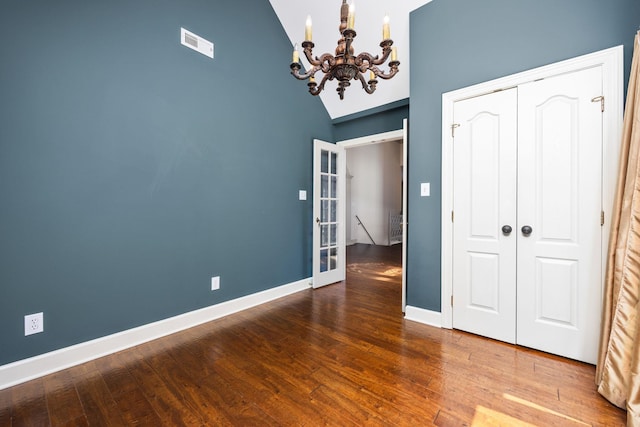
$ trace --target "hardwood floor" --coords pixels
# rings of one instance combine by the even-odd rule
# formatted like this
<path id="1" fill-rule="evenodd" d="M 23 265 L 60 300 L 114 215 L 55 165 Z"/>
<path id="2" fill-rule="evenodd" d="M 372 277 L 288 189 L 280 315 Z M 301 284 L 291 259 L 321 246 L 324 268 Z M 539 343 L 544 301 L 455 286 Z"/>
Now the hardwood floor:
<path id="1" fill-rule="evenodd" d="M 349 266 L 346 282 L 306 291 L 112 355 L 1 391 L 0 392 L 0 426 L 93 425 L 236 425 L 240 426 L 281 425 L 506 426 L 624 426 L 627 413 L 611 405 L 595 391 L 593 366 L 451 330 L 444 330 L 404 320 L 400 308 L 400 247 L 385 248 L 357 245 L 348 249 Z"/>

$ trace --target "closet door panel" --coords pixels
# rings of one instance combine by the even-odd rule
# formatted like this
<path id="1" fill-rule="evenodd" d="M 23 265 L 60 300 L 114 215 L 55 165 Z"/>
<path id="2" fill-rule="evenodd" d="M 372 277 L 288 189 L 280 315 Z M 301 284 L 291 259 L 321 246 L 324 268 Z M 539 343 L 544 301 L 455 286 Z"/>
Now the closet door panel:
<path id="1" fill-rule="evenodd" d="M 602 70 L 598 67 L 519 86 L 518 121 L 518 170 L 517 343 L 552 353 L 592 363 L 596 361 L 600 317 L 601 239 L 600 214 L 601 210 L 602 118 L 600 103 L 590 101 L 602 93 Z"/>
<path id="2" fill-rule="evenodd" d="M 515 233 L 503 233 L 502 226 L 508 225 L 515 229 L 516 188 L 515 184 L 516 164 L 516 117 L 517 93 L 515 89 L 504 91 L 462 101 L 456 103 L 454 112 L 456 121 L 460 126 L 456 130 L 454 141 L 454 180 L 453 323 L 455 328 L 508 342 L 515 343 L 516 262 Z"/>

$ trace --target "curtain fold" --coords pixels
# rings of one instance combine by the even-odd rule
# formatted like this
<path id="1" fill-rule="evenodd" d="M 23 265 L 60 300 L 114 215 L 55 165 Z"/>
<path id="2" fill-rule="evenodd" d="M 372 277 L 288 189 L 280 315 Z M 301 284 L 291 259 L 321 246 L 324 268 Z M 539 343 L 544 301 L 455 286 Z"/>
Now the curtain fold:
<path id="1" fill-rule="evenodd" d="M 632 63 L 624 115 L 623 136 L 621 146 L 620 167 L 612 216 L 611 232 L 608 249 L 600 348 L 596 372 L 597 391 L 615 405 L 627 409 L 627 426 L 640 426 L 640 246 L 640 89 L 639 85 L 640 61 L 640 32 L 635 36 Z"/>

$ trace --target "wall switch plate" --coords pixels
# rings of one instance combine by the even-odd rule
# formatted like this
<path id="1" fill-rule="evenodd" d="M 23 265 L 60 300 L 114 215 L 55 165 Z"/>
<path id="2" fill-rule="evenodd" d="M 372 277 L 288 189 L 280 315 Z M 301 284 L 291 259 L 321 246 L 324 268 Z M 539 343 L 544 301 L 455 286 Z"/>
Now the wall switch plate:
<path id="1" fill-rule="evenodd" d="M 220 277 L 218 276 L 214 276 L 216 277 L 212 277 L 211 282 L 211 290 L 216 290 L 220 289 Z"/>
<path id="2" fill-rule="evenodd" d="M 430 196 L 430 183 L 421 183 L 421 197 L 426 197 Z"/>
<path id="3" fill-rule="evenodd" d="M 43 321 L 43 313 L 41 312 L 39 313 L 32 314 L 24 316 L 24 324 L 25 336 L 31 335 L 37 333 L 43 332 L 44 328 Z"/>
<path id="4" fill-rule="evenodd" d="M 299 200 L 304 201 L 302 200 L 307 200 L 307 194 L 306 190 L 299 190 Z"/>

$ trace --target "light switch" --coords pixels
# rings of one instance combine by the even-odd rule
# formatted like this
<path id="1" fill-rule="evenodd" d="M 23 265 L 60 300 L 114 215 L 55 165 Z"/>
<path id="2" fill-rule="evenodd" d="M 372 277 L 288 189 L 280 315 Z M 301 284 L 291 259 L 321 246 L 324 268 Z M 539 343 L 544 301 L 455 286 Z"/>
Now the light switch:
<path id="1" fill-rule="evenodd" d="M 299 200 L 307 200 L 307 194 L 306 190 L 299 190 Z"/>
<path id="2" fill-rule="evenodd" d="M 430 196 L 430 183 L 421 183 L 421 197 L 426 197 Z"/>

